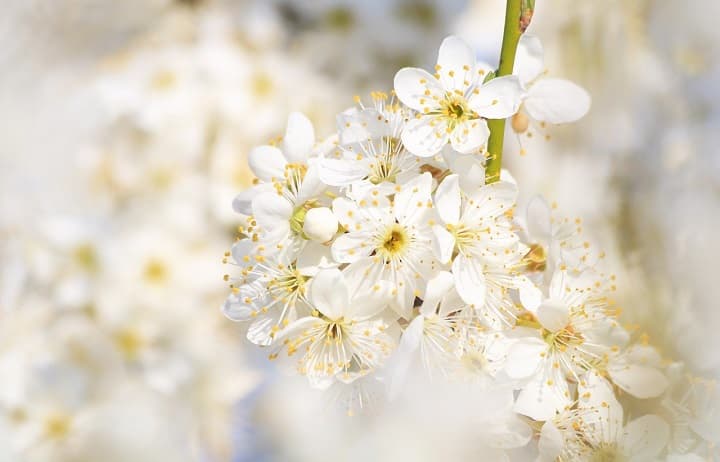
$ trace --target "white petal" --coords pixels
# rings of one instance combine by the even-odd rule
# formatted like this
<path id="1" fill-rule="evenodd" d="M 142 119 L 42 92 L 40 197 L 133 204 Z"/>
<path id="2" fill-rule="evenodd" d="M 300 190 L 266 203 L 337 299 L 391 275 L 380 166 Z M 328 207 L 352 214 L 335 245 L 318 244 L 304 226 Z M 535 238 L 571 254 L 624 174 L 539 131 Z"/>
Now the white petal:
<path id="1" fill-rule="evenodd" d="M 524 102 L 524 107 L 530 117 L 536 120 L 556 124 L 572 122 L 581 118 L 588 112 L 591 102 L 590 95 L 581 87 L 567 80 L 561 79 L 542 79 L 532 85 Z"/>
<path id="2" fill-rule="evenodd" d="M 420 157 L 431 157 L 438 153 L 449 141 L 449 135 L 446 130 L 446 123 L 433 116 L 425 115 L 418 118 L 413 118 L 405 124 L 401 137 L 404 145 L 409 152 Z M 432 121 L 435 125 L 431 126 Z"/>
<path id="3" fill-rule="evenodd" d="M 657 397 L 661 395 L 666 389 L 668 385 L 668 381 L 664 374 L 657 369 L 652 367 L 635 364 L 628 364 L 609 368 L 608 372 L 612 380 L 617 386 L 636 398 L 645 399 Z"/>
<path id="4" fill-rule="evenodd" d="M 250 188 L 237 194 L 232 203 L 233 210 L 240 214 L 247 215 L 252 215 L 252 199 L 259 193 L 254 188 Z"/>
<path id="5" fill-rule="evenodd" d="M 250 325 L 246 336 L 249 341 L 256 345 L 265 346 L 269 345 L 273 343 L 273 338 L 271 335 L 273 326 L 275 326 L 277 320 L 268 316 L 259 317 Z"/>
<path id="6" fill-rule="evenodd" d="M 556 332 L 566 327 L 569 321 L 570 309 L 562 300 L 553 298 L 544 301 L 537 309 L 537 318 L 538 320 L 544 328 L 551 332 Z"/>
<path id="7" fill-rule="evenodd" d="M 552 236 L 551 214 L 550 207 L 542 196 L 534 196 L 529 202 L 527 208 L 527 224 L 528 232 L 532 239 L 539 241 L 542 245 L 548 245 Z"/>
<path id="8" fill-rule="evenodd" d="M 321 180 L 319 176 L 319 167 L 317 163 L 313 162 L 308 167 L 301 184 L 296 199 L 296 203 L 301 204 L 309 200 L 315 199 L 326 189 L 326 185 Z"/>
<path id="9" fill-rule="evenodd" d="M 517 75 L 522 84 L 526 85 L 540 75 L 543 71 L 544 63 L 543 48 L 539 39 L 535 36 L 527 34 L 523 34 L 520 39 L 518 45 L 514 65 L 514 75 Z"/>
<path id="10" fill-rule="evenodd" d="M 443 227 L 439 225 L 435 225 L 432 227 L 433 235 L 433 240 L 432 242 L 433 252 L 440 262 L 444 264 L 450 261 L 455 245 L 455 239 L 453 235 Z"/>
<path id="11" fill-rule="evenodd" d="M 555 462 L 560 455 L 564 446 L 564 441 L 561 432 L 550 420 L 543 425 L 540 433 L 540 437 L 538 442 L 539 458 L 539 462 Z"/>
<path id="12" fill-rule="evenodd" d="M 563 298 L 566 294 L 565 289 L 567 285 L 567 275 L 566 271 L 558 269 L 553 274 L 548 290 L 549 296 L 555 298 Z"/>
<path id="13" fill-rule="evenodd" d="M 391 301 L 392 285 L 386 281 L 379 281 L 369 290 L 361 290 L 355 293 L 351 301 L 347 315 L 356 320 L 366 320 L 381 313 L 387 307 Z"/>
<path id="14" fill-rule="evenodd" d="M 289 162 L 297 163 L 306 161 L 311 151 L 315 141 L 315 137 L 313 125 L 310 121 L 304 114 L 298 112 L 294 112 L 289 115 L 283 144 L 285 156 Z"/>
<path id="15" fill-rule="evenodd" d="M 390 134 L 388 124 L 385 124 L 382 114 L 374 108 L 368 108 L 361 110 L 355 108 L 351 108 L 338 115 L 337 122 L 340 144 L 345 145 L 356 143 L 364 142 L 374 137 L 383 136 Z"/>
<path id="16" fill-rule="evenodd" d="M 443 150 L 443 156 L 451 171 L 459 175 L 459 180 L 461 189 L 469 194 L 473 194 L 477 189 L 485 183 L 485 168 L 476 155 L 468 154 L 459 154 L 450 147 Z"/>
<path id="17" fill-rule="evenodd" d="M 327 321 L 318 317 L 306 316 L 293 321 L 283 329 L 281 329 L 275 339 L 276 342 L 280 342 L 289 337 L 293 337 L 301 334 L 311 328 L 327 325 Z"/>
<path id="18" fill-rule="evenodd" d="M 403 103 L 412 109 L 421 112 L 426 108 L 434 108 L 439 106 L 439 100 L 444 97 L 444 90 L 438 80 L 432 75 L 424 70 L 416 68 L 404 68 L 396 73 L 394 80 L 394 86 L 397 97 Z"/>
<path id="19" fill-rule="evenodd" d="M 593 327 L 587 331 L 588 337 L 592 338 L 593 343 L 601 345 L 617 347 L 618 348 L 622 348 L 627 345 L 630 340 L 630 334 L 621 324 L 610 318 L 596 319 Z"/>
<path id="20" fill-rule="evenodd" d="M 469 102 L 470 107 L 477 112 L 480 116 L 490 119 L 503 119 L 511 116 L 518 111 L 524 92 L 520 84 L 519 79 L 515 76 L 504 76 L 490 80 L 479 88 L 479 92 L 471 96 Z"/>
<path id="21" fill-rule="evenodd" d="M 453 130 L 450 136 L 450 140 L 453 148 L 462 153 L 471 153 L 486 145 L 490 132 L 486 121 L 482 119 L 468 120 L 456 126 Z"/>
<path id="22" fill-rule="evenodd" d="M 625 351 L 625 355 L 630 362 L 654 367 L 658 368 L 662 367 L 662 358 L 657 349 L 649 345 L 636 344 L 631 346 Z"/>
<path id="23" fill-rule="evenodd" d="M 333 200 L 332 206 L 333 212 L 341 225 L 350 230 L 354 231 L 354 227 L 357 222 L 358 216 L 358 207 L 356 202 L 340 197 Z"/>
<path id="24" fill-rule="evenodd" d="M 622 407 L 616 398 L 612 387 L 608 381 L 594 372 L 588 372 L 583 376 L 578 385 L 578 407 L 582 409 L 591 409 L 592 411 L 588 418 L 593 420 L 593 428 L 597 437 L 612 441 L 616 441 L 620 437 L 619 433 L 622 429 L 624 414 Z"/>
<path id="25" fill-rule="evenodd" d="M 372 250 L 371 246 L 368 245 L 368 237 L 363 234 L 355 233 L 347 233 L 337 237 L 333 243 L 331 248 L 333 259 L 338 262 L 343 263 L 352 263 L 368 255 Z"/>
<path id="26" fill-rule="evenodd" d="M 509 348 L 505 365 L 505 370 L 508 376 L 514 379 L 523 379 L 531 376 L 535 374 L 544 358 L 542 355 L 547 353 L 548 348 L 547 344 L 540 339 L 535 337 L 529 337 L 520 339 Z"/>
<path id="27" fill-rule="evenodd" d="M 307 376 L 310 387 L 316 390 L 327 390 L 337 381 L 342 381 L 340 375 L 336 376 L 330 376 L 310 374 Z M 354 379 L 358 377 L 353 374 L 348 373 L 348 379 Z M 349 383 L 353 380 L 350 380 L 346 383 Z"/>
<path id="28" fill-rule="evenodd" d="M 438 214 L 445 224 L 454 224 L 458 223 L 460 217 L 461 197 L 459 182 L 459 177 L 456 173 L 448 176 L 438 185 L 435 194 L 435 203 Z"/>
<path id="29" fill-rule="evenodd" d="M 270 192 L 257 195 L 252 202 L 253 214 L 257 222 L 262 229 L 275 235 L 289 231 L 289 221 L 293 213 L 293 208 L 291 203 L 283 197 L 274 192 Z"/>
<path id="30" fill-rule="evenodd" d="M 318 171 L 319 177 L 323 183 L 332 186 L 347 186 L 362 179 L 368 175 L 368 170 L 361 162 L 344 159 L 321 158 L 318 162 Z"/>
<path id="31" fill-rule="evenodd" d="M 248 158 L 248 163 L 250 168 L 256 177 L 265 182 L 269 182 L 274 178 L 280 179 L 284 177 L 285 166 L 287 162 L 281 151 L 277 148 L 272 146 L 259 146 L 250 151 Z"/>
<path id="32" fill-rule="evenodd" d="M 408 181 L 395 196 L 393 207 L 394 216 L 398 219 L 399 222 L 406 225 L 419 223 L 422 218 L 425 217 L 430 205 L 430 197 L 432 185 L 432 177 L 428 171 Z"/>
<path id="33" fill-rule="evenodd" d="M 509 418 L 506 417 L 503 422 L 495 428 L 490 429 L 489 434 L 494 442 L 493 446 L 497 448 L 508 449 L 520 448 L 526 445 L 533 437 L 534 432 L 530 426 L 522 419 L 518 416 L 514 416 Z"/>
<path id="34" fill-rule="evenodd" d="M 454 279 L 451 273 L 446 271 L 440 271 L 438 274 L 428 281 L 422 305 L 420 307 L 420 313 L 426 316 L 435 314 L 438 306 L 443 297 L 454 288 Z"/>
<path id="35" fill-rule="evenodd" d="M 478 309 L 483 307 L 485 302 L 486 285 L 481 263 L 476 259 L 466 257 L 461 254 L 454 259 L 452 267 L 452 271 L 455 278 L 457 292 L 466 303 L 474 305 Z"/>
<path id="36" fill-rule="evenodd" d="M 407 353 L 415 351 L 419 348 L 422 339 L 424 323 L 424 316 L 417 316 L 412 320 L 408 326 L 403 332 L 398 350 L 399 351 Z"/>
<path id="37" fill-rule="evenodd" d="M 344 276 L 341 271 L 336 268 L 328 268 L 326 269 L 321 269 L 312 280 L 310 285 L 308 298 L 313 307 L 332 320 L 336 320 L 342 317 L 349 306 L 349 299 L 348 288 Z"/>
<path id="38" fill-rule="evenodd" d="M 536 313 L 538 308 L 542 302 L 542 291 L 526 276 L 523 275 L 517 278 L 517 283 L 518 292 L 521 303 L 525 309 L 532 313 Z"/>
<path id="39" fill-rule="evenodd" d="M 330 247 L 309 240 L 303 248 L 301 253 L 297 256 L 296 265 L 298 271 L 305 276 L 314 276 L 320 268 L 326 268 L 338 265 L 332 261 L 331 251 Z"/>
<path id="40" fill-rule="evenodd" d="M 467 304 L 461 299 L 456 290 L 454 285 L 445 295 L 442 299 L 440 308 L 437 314 L 442 317 L 446 317 L 451 313 L 462 310 Z"/>
<path id="41" fill-rule="evenodd" d="M 250 263 L 250 256 L 255 252 L 256 246 L 254 242 L 250 239 L 242 239 L 235 242 L 231 248 L 231 254 L 235 263 L 242 267 L 247 266 L 248 263 Z"/>
<path id="42" fill-rule="evenodd" d="M 475 54 L 472 48 L 460 38 L 456 36 L 449 36 L 443 40 L 439 50 L 437 63 L 439 66 L 438 72 L 440 76 L 440 80 L 443 86 L 446 91 L 460 90 L 464 93 L 465 89 L 476 79 L 475 68 Z"/>
<path id="43" fill-rule="evenodd" d="M 390 399 L 395 399 L 399 394 L 407 379 L 409 370 L 421 342 L 424 326 L 424 316 L 417 316 L 412 320 L 403 333 L 393 359 L 391 371 L 390 386 L 389 395 Z"/>
<path id="44" fill-rule="evenodd" d="M 223 314 L 230 319 L 234 321 L 246 321 L 252 318 L 252 313 L 256 312 L 256 308 L 253 306 L 244 302 L 244 297 L 241 293 L 230 295 L 222 307 Z"/>
<path id="45" fill-rule="evenodd" d="M 522 389 L 515 403 L 514 410 L 519 413 L 540 421 L 546 421 L 552 418 L 572 402 L 569 397 L 567 381 L 558 373 L 554 375 L 550 384 L 542 374 L 538 374 Z"/>
<path id="46" fill-rule="evenodd" d="M 665 447 L 669 439 L 670 431 L 669 425 L 662 419 L 655 415 L 649 414 L 638 418 L 630 422 L 625 428 L 625 436 L 622 442 L 625 455 L 630 456 L 631 460 L 636 461 L 644 461 L 655 460 L 660 454 Z"/>
<path id="47" fill-rule="evenodd" d="M 467 195 L 472 199 L 473 204 L 465 209 L 463 215 L 463 220 L 466 224 L 469 223 L 477 224 L 483 220 L 499 216 L 511 209 L 515 204 L 518 192 L 517 186 L 511 183 L 502 181 L 483 186 L 473 193 Z"/>

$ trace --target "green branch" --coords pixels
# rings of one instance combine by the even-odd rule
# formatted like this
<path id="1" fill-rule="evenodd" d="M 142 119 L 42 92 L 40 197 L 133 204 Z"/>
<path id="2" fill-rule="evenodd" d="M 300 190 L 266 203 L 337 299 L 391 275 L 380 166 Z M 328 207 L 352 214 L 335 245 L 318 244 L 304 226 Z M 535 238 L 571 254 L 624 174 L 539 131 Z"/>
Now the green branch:
<path id="1" fill-rule="evenodd" d="M 505 21 L 501 52 L 498 69 L 494 77 L 512 75 L 517 47 L 520 37 L 527 28 L 531 20 L 534 7 L 534 0 L 507 0 L 506 6 Z M 487 149 L 488 153 L 488 159 L 486 165 L 486 183 L 491 183 L 499 180 L 502 162 L 503 147 L 505 127 L 505 119 L 493 119 L 487 121 L 490 132 Z"/>

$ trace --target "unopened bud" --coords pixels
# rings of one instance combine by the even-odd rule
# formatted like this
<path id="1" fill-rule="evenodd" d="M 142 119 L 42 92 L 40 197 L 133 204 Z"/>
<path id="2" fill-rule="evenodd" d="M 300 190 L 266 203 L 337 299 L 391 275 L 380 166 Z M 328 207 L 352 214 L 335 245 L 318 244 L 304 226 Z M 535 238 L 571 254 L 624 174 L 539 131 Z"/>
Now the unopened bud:
<path id="1" fill-rule="evenodd" d="M 529 119 L 527 115 L 522 112 L 518 112 L 513 116 L 511 120 L 511 124 L 513 131 L 519 134 L 526 132 L 529 126 Z"/>
<path id="2" fill-rule="evenodd" d="M 305 216 L 303 226 L 303 230 L 306 236 L 311 240 L 323 243 L 332 239 L 338 230 L 338 220 L 329 208 L 325 207 L 319 207 L 308 210 Z"/>

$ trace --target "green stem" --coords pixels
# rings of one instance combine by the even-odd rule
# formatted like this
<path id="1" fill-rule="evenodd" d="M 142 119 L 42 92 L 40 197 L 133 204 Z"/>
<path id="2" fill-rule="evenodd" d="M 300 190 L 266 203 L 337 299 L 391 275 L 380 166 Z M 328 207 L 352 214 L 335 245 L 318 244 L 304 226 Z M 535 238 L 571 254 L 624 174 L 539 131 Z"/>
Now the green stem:
<path id="1" fill-rule="evenodd" d="M 512 75 L 517 47 L 520 37 L 530 23 L 534 6 L 534 0 L 507 0 L 506 7 L 504 30 L 499 65 L 494 77 Z M 488 123 L 490 134 L 487 147 L 488 153 L 488 159 L 486 165 L 486 183 L 491 183 L 499 180 L 501 171 L 505 125 L 505 119 L 490 119 Z"/>

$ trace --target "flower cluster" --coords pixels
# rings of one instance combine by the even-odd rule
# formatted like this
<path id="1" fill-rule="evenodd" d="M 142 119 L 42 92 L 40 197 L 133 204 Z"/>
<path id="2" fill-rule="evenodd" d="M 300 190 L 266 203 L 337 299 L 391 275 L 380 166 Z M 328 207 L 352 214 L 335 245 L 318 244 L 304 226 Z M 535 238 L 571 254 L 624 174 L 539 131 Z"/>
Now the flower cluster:
<path id="1" fill-rule="evenodd" d="M 380 384 L 390 398 L 401 392 L 412 370 L 451 381 L 471 381 L 481 390 L 504 390 L 516 416 L 524 416 L 527 425 L 509 425 L 505 439 L 496 434 L 499 449 L 524 446 L 535 435 L 541 460 L 646 460 L 674 450 L 670 442 L 672 412 L 662 418 L 650 413 L 627 423 L 620 400 L 671 399 L 667 364 L 641 334 L 619 323 L 620 307 L 612 300 L 616 277 L 601 270 L 602 256 L 582 236 L 581 220 L 557 219 L 542 198 L 531 200 L 526 213 L 516 213 L 518 185 L 506 170 L 498 182 L 486 184 L 484 171 L 489 119 L 512 118 L 516 132 L 531 119 L 545 123 L 568 122 L 582 117 L 590 106 L 586 91 L 567 81 L 542 78 L 539 40 L 527 35 L 520 44 L 516 65 L 518 75 L 495 77 L 488 66 L 476 62 L 473 50 L 457 37 L 448 37 L 441 45 L 434 73 L 409 67 L 396 74 L 392 96 L 375 91 L 370 105 L 361 102 L 337 116 L 337 133 L 318 142 L 311 122 L 299 112 L 290 115 L 285 134 L 278 142 L 251 150 L 248 162 L 256 178 L 252 187 L 237 196 L 232 206 L 242 216 L 238 238 L 226 260 L 238 268 L 229 278 L 232 291 L 222 309 L 230 319 L 244 323 L 249 341 L 268 348 L 269 357 L 293 365 L 314 387 L 347 389 L 361 397 L 348 401 L 362 406 L 364 393 Z M 700 431 L 689 430 L 696 438 L 694 444 L 677 451 L 684 454 L 707 449 Z"/>

